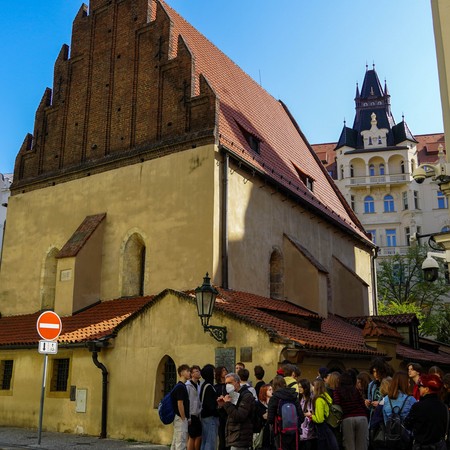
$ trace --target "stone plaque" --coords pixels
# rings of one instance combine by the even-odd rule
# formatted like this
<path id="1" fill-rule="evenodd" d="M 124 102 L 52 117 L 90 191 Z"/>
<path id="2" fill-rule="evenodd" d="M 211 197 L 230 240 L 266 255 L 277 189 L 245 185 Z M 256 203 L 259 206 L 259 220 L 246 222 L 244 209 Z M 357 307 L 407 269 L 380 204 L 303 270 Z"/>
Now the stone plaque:
<path id="1" fill-rule="evenodd" d="M 241 347 L 240 352 L 240 361 L 245 363 L 246 362 L 252 362 L 252 347 Z"/>
<path id="2" fill-rule="evenodd" d="M 236 348 L 216 348 L 215 353 L 215 367 L 221 366 L 225 366 L 229 372 L 233 372 L 235 367 L 236 357 Z"/>
<path id="3" fill-rule="evenodd" d="M 61 270 L 60 273 L 60 281 L 67 281 L 71 280 L 72 276 L 72 271 L 71 269 L 67 269 L 65 270 Z"/>

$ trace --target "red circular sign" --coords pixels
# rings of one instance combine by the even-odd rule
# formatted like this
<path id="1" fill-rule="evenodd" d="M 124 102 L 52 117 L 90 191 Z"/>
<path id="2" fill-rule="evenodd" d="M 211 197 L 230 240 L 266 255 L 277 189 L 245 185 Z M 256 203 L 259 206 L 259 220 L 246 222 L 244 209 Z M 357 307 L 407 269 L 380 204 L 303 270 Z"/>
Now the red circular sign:
<path id="1" fill-rule="evenodd" d="M 57 339 L 60 334 L 62 330 L 62 323 L 59 315 L 52 311 L 47 311 L 42 313 L 39 317 L 37 321 L 37 331 L 41 338 L 45 340 L 53 340 Z"/>

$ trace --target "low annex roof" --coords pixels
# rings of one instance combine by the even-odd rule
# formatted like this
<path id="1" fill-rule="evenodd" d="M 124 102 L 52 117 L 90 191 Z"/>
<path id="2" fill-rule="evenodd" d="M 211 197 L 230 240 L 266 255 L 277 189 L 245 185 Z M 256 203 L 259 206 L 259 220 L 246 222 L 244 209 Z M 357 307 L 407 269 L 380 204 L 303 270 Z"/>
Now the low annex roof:
<path id="1" fill-rule="evenodd" d="M 176 57 L 179 37 L 183 39 L 193 56 L 195 79 L 194 95 L 199 93 L 199 80 L 202 75 L 218 97 L 218 136 L 220 144 L 239 159 L 244 161 L 257 171 L 280 184 L 296 198 L 300 198 L 305 203 L 371 245 L 359 221 L 326 172 L 289 111 L 283 103 L 275 99 L 197 30 L 186 21 L 163 0 L 158 0 L 158 4 L 164 9 L 171 21 L 171 57 Z M 309 190 L 301 180 L 294 166 L 297 166 L 314 181 L 313 191 Z M 259 140 L 259 152 L 252 150 L 243 129 Z"/>
<path id="2" fill-rule="evenodd" d="M 248 293 L 218 288 L 219 293 L 216 303 L 216 311 L 265 330 L 272 339 L 296 343 L 307 351 L 324 351 L 373 356 L 381 354 L 371 348 L 366 346 L 360 329 L 349 324 L 339 317 L 331 315 L 327 318 L 322 318 L 315 313 L 285 301 L 272 299 Z M 59 345 L 81 345 L 90 341 L 105 339 L 116 336 L 124 326 L 170 293 L 191 302 L 195 302 L 195 296 L 193 292 L 184 293 L 171 290 L 166 290 L 155 296 L 124 298 L 101 302 L 71 316 L 62 317 L 62 333 L 58 339 Z M 36 330 L 36 322 L 40 312 L 32 314 L 4 317 L 0 317 L 0 348 L 20 347 L 27 348 L 37 344 L 40 338 Z M 314 324 L 311 330 L 309 324 Z"/>

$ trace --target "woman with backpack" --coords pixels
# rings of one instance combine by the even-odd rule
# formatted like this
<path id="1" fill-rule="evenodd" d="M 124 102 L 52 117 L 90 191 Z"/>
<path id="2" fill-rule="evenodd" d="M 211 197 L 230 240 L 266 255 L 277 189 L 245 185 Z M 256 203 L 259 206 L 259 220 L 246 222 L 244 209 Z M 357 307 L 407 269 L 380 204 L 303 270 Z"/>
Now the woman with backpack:
<path id="1" fill-rule="evenodd" d="M 349 372 L 344 372 L 340 377 L 339 387 L 334 392 L 333 402 L 341 407 L 343 412 L 342 430 L 343 440 L 343 446 L 345 450 L 366 450 L 368 447 L 368 422 L 366 409 L 363 397 L 356 387 L 356 377 Z"/>
<path id="2" fill-rule="evenodd" d="M 258 423 L 260 420 L 261 426 L 261 431 L 256 435 L 254 435 L 253 449 L 268 450 L 275 450 L 273 439 L 273 434 L 271 430 L 270 426 L 267 420 L 268 414 L 268 404 L 273 394 L 273 389 L 271 384 L 265 384 L 260 387 L 259 392 L 259 400 L 256 404 L 256 412 L 258 419 Z"/>
<path id="3" fill-rule="evenodd" d="M 300 446 L 299 446 L 301 450 L 315 450 L 317 445 L 316 431 L 315 428 L 314 423 L 311 418 L 305 417 L 304 421 L 301 423 L 300 430 Z M 311 384 L 309 380 L 305 379 L 301 379 L 299 382 L 300 402 L 300 405 L 304 414 L 314 411 L 313 406 L 313 397 L 311 391 Z"/>
<path id="4" fill-rule="evenodd" d="M 329 394 L 327 393 L 325 384 L 323 380 L 316 379 L 313 383 L 314 394 L 313 405 L 313 412 L 305 413 L 305 416 L 311 419 L 315 424 L 317 435 L 317 450 L 340 450 L 335 436 L 331 428 L 326 422 L 326 419 L 330 413 L 330 409 L 329 405 L 332 404 L 332 400 Z"/>
<path id="5" fill-rule="evenodd" d="M 410 449 L 412 445 L 412 436 L 403 425 L 403 422 L 408 415 L 412 405 L 417 402 L 414 397 L 410 395 L 409 388 L 409 379 L 407 373 L 403 371 L 397 371 L 394 375 L 388 389 L 388 393 L 383 399 L 383 416 L 385 427 L 385 441 L 388 448 L 394 445 L 398 450 L 405 449 Z"/>
<path id="6" fill-rule="evenodd" d="M 268 405 L 268 413 L 267 420 L 269 424 L 273 425 L 275 441 L 277 449 L 286 450 L 298 450 L 299 436 L 299 425 L 304 421 L 304 415 L 301 409 L 299 399 L 296 390 L 287 386 L 284 377 L 278 375 L 272 380 L 273 391 L 273 395 L 270 399 Z"/>

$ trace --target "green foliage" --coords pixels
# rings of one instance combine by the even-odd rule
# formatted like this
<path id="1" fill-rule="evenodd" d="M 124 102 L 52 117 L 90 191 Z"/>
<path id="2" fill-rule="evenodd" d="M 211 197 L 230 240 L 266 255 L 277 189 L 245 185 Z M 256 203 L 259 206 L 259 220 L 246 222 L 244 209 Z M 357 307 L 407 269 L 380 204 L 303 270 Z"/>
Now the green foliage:
<path id="1" fill-rule="evenodd" d="M 442 261 L 438 260 L 440 267 L 440 277 L 434 282 L 424 281 L 421 266 L 428 250 L 425 246 L 409 247 L 407 255 L 395 255 L 388 259 L 383 260 L 380 264 L 377 276 L 377 285 L 379 301 L 379 315 L 394 314 L 415 313 L 420 322 L 419 330 L 422 335 L 435 336 L 441 341 L 450 343 L 450 314 L 449 305 L 444 302 L 444 296 L 450 292 L 450 288 L 444 276 L 445 268 Z"/>

